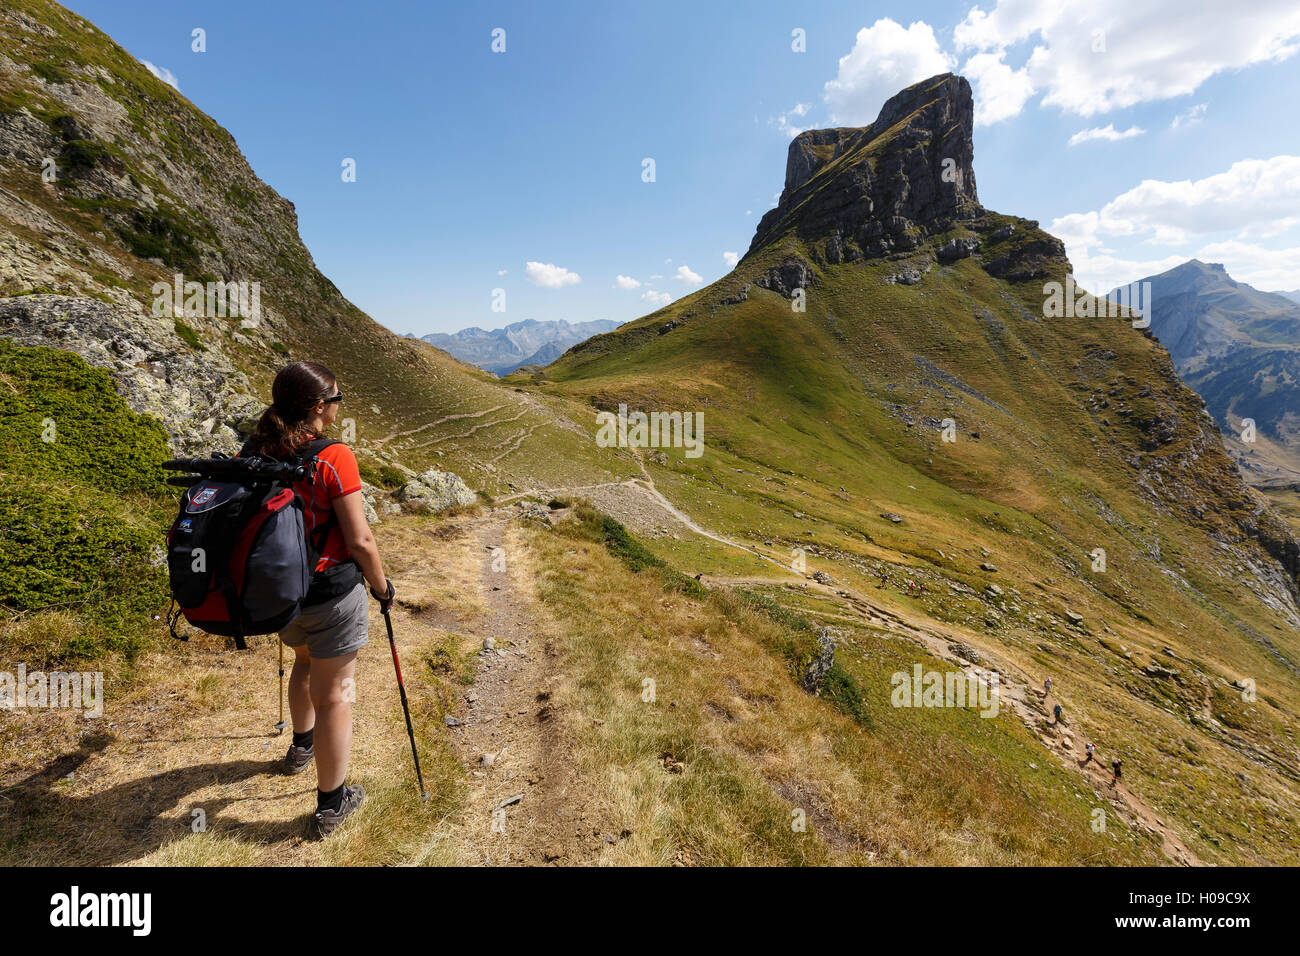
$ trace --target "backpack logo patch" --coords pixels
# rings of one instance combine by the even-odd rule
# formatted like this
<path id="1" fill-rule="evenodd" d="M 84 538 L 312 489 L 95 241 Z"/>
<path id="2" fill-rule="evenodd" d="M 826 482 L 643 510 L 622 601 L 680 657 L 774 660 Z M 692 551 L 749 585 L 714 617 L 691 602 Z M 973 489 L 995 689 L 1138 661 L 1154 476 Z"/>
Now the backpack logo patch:
<path id="1" fill-rule="evenodd" d="M 212 499 L 217 493 L 219 489 L 215 487 L 205 487 L 198 492 L 192 499 L 191 503 L 194 505 L 203 505 Z"/>

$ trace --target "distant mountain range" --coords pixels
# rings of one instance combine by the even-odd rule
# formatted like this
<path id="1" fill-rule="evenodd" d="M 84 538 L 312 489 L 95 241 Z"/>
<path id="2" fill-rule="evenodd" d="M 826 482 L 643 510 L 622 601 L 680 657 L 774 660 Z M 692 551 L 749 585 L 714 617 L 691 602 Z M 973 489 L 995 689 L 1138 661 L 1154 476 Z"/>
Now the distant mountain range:
<path id="1" fill-rule="evenodd" d="M 1231 278 L 1221 264 L 1192 260 L 1166 272 L 1139 281 L 1151 283 L 1151 331 L 1169 351 L 1183 380 L 1203 397 L 1210 412 L 1224 430 L 1227 447 L 1253 482 L 1300 479 L 1300 302 L 1294 300 L 1300 293 L 1263 292 Z M 1255 420 L 1258 441 L 1242 442 L 1242 418 Z"/>
<path id="2" fill-rule="evenodd" d="M 596 320 L 574 323 L 565 320 L 543 321 L 528 319 L 489 331 L 474 326 L 454 333 L 431 333 L 420 338 L 457 358 L 502 377 L 526 365 L 545 365 L 555 360 L 572 346 L 593 336 L 616 329 L 620 323 L 610 320 Z"/>

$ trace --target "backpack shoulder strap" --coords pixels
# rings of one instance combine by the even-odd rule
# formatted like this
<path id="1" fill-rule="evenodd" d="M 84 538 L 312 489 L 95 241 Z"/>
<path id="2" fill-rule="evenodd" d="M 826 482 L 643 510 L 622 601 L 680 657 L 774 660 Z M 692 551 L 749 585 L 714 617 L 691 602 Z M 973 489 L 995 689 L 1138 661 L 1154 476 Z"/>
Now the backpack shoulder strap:
<path id="1" fill-rule="evenodd" d="M 338 520 L 332 508 L 325 521 L 320 524 L 309 536 L 309 543 L 315 555 L 319 555 L 324 548 L 325 543 L 331 530 Z M 317 438 L 303 447 L 294 457 L 300 462 L 306 463 L 312 460 L 327 448 L 340 443 L 337 439 Z M 316 476 L 312 474 L 312 483 L 314 484 Z"/>
<path id="2" fill-rule="evenodd" d="M 337 440 L 328 438 L 318 438 L 309 443 L 301 449 L 295 457 L 305 461 L 317 455 L 322 451 L 329 447 L 341 443 Z"/>

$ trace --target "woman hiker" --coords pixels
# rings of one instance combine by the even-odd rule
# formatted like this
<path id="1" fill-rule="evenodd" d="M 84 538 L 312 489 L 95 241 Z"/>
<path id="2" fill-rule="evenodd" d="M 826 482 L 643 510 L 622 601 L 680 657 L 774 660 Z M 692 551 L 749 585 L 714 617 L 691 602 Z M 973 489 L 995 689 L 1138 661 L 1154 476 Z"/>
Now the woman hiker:
<path id="1" fill-rule="evenodd" d="M 345 784 L 352 734 L 352 707 L 356 654 L 368 641 L 368 611 L 363 576 L 384 611 L 391 607 L 395 589 L 385 576 L 377 545 L 364 515 L 358 465 L 353 451 L 340 442 L 318 452 L 313 482 L 295 482 L 295 489 L 306 503 L 304 524 L 319 554 L 312 585 L 299 616 L 280 633 L 280 640 L 295 652 L 288 693 L 294 735 L 283 764 L 286 774 L 300 773 L 315 759 L 317 779 L 317 807 L 307 827 L 309 836 L 319 839 L 331 834 L 364 801 L 363 788 Z M 315 362 L 296 362 L 279 370 L 272 387 L 273 403 L 262 415 L 244 453 L 276 458 L 293 457 L 322 435 L 335 420 L 342 397 L 332 371 Z"/>

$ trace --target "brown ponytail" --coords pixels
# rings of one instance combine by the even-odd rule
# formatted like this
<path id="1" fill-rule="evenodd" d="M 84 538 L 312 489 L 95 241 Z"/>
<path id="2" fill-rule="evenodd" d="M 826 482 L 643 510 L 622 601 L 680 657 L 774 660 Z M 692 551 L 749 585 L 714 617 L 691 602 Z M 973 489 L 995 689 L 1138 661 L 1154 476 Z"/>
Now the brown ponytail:
<path id="1" fill-rule="evenodd" d="M 279 371 L 272 385 L 273 402 L 262 415 L 250 440 L 251 449 L 259 454 L 280 457 L 291 456 L 316 436 L 304 421 L 317 403 L 335 395 L 337 379 L 329 369 L 318 363 L 301 361 L 290 364 Z"/>

